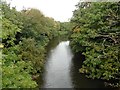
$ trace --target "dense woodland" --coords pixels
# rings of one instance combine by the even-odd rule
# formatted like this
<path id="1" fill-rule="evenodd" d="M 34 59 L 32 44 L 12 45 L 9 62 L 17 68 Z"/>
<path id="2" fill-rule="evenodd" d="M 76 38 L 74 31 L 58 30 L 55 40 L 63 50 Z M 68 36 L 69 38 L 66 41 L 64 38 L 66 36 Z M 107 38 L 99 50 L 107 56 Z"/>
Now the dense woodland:
<path id="1" fill-rule="evenodd" d="M 71 40 L 71 46 L 73 51 L 75 52 L 79 52 L 85 55 L 85 60 L 83 63 L 82 67 L 79 71 L 82 73 L 85 73 L 88 78 L 92 78 L 93 79 L 97 78 L 98 79 L 102 79 L 109 82 L 106 84 L 115 87 L 120 87 L 120 2 L 113 2 L 115 3 L 109 2 L 102 2 L 90 3 L 86 2 L 88 3 L 80 3 L 77 5 L 77 9 L 74 12 L 74 14 L 71 20 L 71 22 L 75 25 L 72 31 Z"/>
<path id="2" fill-rule="evenodd" d="M 2 4 L 2 34 L 1 39 L 2 37 L 2 43 L 4 47 L 2 51 L 2 84 L 3 88 L 10 88 L 10 87 L 14 88 L 21 87 L 25 88 L 26 87 L 33 88 L 37 86 L 37 84 L 34 80 L 33 82 L 34 77 L 36 77 L 38 73 L 42 73 L 43 67 L 45 60 L 46 51 L 45 48 L 50 40 L 54 37 L 58 36 L 60 33 L 60 23 L 55 21 L 51 18 L 47 17 L 45 17 L 39 10 L 30 8 L 32 9 L 23 10 L 19 12 L 14 8 L 10 8 L 10 5 L 9 5 L 4 2 Z"/>
<path id="3" fill-rule="evenodd" d="M 53 18 L 47 17 L 41 13 L 38 9 L 31 8 L 29 9 L 25 9 L 21 11 L 17 11 L 15 7 L 11 8 L 9 4 L 6 4 L 6 2 L 2 2 L 2 6 L 0 6 L 0 8 L 2 11 L 2 18 L 0 18 L 0 20 L 2 23 L 2 30 L 0 30 L 0 40 L 2 41 L 0 44 L 0 48 L 2 48 L 2 54 L 0 54 L 2 56 L 2 60 L 0 57 L 0 66 L 2 62 L 2 70 L 0 69 L 2 73 L 2 87 L 5 88 L 34 88 L 38 86 L 37 82 L 35 81 L 35 77 L 42 74 L 43 70 L 43 67 L 45 63 L 45 59 L 47 51 L 46 50 L 46 46 L 48 45 L 49 41 L 56 37 L 64 35 L 69 36 L 70 41 L 70 45 L 74 53 L 81 53 L 85 55 L 85 59 L 83 63 L 82 68 L 79 69 L 80 73 L 84 73 L 88 78 L 97 79 L 102 79 L 106 81 L 108 86 L 115 87 L 120 87 L 120 3 L 118 2 L 94 2 L 78 3 L 78 5 L 76 5 L 76 9 L 73 13 L 73 17 L 71 18 L 70 22 L 59 22 L 54 20 Z"/>

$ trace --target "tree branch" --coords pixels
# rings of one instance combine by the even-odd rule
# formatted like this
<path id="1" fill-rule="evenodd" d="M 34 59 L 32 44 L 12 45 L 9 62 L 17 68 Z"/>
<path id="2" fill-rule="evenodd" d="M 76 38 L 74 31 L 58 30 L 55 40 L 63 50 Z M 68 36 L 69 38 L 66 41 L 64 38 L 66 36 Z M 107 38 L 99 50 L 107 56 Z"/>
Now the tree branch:
<path id="1" fill-rule="evenodd" d="M 115 45 L 117 42 L 118 41 L 114 38 L 108 35 L 99 35 L 96 37 L 102 37 L 112 39 L 110 40 L 114 41 Z"/>

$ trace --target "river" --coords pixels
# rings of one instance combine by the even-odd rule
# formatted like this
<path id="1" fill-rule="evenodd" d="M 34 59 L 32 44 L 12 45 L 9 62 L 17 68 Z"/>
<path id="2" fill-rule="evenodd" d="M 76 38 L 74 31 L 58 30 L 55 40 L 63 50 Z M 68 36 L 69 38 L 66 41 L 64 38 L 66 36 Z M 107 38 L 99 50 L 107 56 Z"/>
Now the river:
<path id="1" fill-rule="evenodd" d="M 86 78 L 84 74 L 79 73 L 79 69 L 81 66 L 84 59 L 84 56 L 83 56 L 79 54 L 73 55 L 73 54 L 69 45 L 70 42 L 68 41 L 64 41 L 52 40 L 50 44 L 49 42 L 48 48 L 48 52 L 44 69 L 44 72 L 42 78 L 43 79 L 42 86 L 39 87 L 46 88 L 104 88 L 104 84 L 102 80 L 94 80 Z"/>

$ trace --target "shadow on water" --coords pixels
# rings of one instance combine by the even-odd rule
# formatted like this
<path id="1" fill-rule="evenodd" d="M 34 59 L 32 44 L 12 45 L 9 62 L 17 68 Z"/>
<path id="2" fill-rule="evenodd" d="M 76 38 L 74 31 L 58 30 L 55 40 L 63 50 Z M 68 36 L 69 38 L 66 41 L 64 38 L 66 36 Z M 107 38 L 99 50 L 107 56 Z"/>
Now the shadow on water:
<path id="1" fill-rule="evenodd" d="M 105 88 L 104 85 L 103 81 L 99 80 L 94 80 L 86 78 L 84 74 L 79 73 L 79 70 L 82 66 L 83 60 L 84 62 L 85 57 L 79 53 L 78 53 L 76 54 L 75 54 L 73 58 L 71 64 L 72 62 L 71 71 L 71 75 L 72 81 L 74 88 Z"/>
<path id="2" fill-rule="evenodd" d="M 71 75 L 73 87 L 74 89 L 78 90 L 78 88 L 82 88 L 83 90 L 85 89 L 89 89 L 93 90 L 91 89 L 96 90 L 100 89 L 103 90 L 120 90 L 120 88 L 111 88 L 113 87 L 109 88 L 111 87 L 106 87 L 104 83 L 104 80 L 97 79 L 93 79 L 95 80 L 86 77 L 85 74 L 79 73 L 79 70 L 82 66 L 84 59 L 85 61 L 85 56 L 80 53 L 78 53 L 74 54 L 74 57 L 72 58 L 72 62 L 70 63 L 72 63 L 71 68 Z"/>

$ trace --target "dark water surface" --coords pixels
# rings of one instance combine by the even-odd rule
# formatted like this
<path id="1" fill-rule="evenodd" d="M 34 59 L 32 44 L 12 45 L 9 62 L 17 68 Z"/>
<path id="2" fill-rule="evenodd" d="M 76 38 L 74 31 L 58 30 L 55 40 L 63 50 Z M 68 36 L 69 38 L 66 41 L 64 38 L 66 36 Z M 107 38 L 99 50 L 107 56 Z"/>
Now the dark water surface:
<path id="1" fill-rule="evenodd" d="M 73 54 L 69 45 L 69 41 L 61 41 L 57 40 L 53 40 L 49 43 L 48 48 L 48 53 L 44 71 L 43 76 L 42 88 L 103 88 L 104 86 L 104 85 L 103 81 L 99 80 L 93 80 L 86 78 L 84 74 L 80 74 L 79 72 L 79 68 L 81 67 L 84 57 L 83 56 L 79 54 L 73 55 Z"/>

